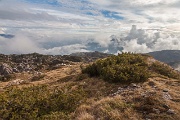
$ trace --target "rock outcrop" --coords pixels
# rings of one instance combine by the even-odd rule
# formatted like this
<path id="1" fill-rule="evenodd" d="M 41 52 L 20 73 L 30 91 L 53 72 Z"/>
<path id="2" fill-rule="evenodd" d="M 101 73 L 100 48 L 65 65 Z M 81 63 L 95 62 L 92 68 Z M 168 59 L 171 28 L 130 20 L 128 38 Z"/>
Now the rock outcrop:
<path id="1" fill-rule="evenodd" d="M 13 71 L 12 67 L 5 63 L 1 63 L 3 64 L 0 64 L 0 75 L 4 75 L 5 76 L 13 73 Z"/>

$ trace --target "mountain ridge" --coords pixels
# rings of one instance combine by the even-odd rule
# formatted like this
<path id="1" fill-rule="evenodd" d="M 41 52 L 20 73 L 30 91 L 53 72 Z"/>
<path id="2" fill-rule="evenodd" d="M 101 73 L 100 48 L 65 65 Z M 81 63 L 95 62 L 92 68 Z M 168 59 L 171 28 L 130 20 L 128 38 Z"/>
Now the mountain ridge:
<path id="1" fill-rule="evenodd" d="M 161 50 L 163 51 L 158 51 L 147 53 L 148 54 L 152 56 L 156 59 L 167 64 L 171 66 L 175 69 L 180 71 L 180 50 Z"/>

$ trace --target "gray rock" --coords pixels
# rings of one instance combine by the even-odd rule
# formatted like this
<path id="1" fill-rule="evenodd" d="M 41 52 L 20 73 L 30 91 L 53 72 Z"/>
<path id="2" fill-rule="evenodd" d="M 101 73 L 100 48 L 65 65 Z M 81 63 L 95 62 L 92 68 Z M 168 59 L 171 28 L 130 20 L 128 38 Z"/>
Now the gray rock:
<path id="1" fill-rule="evenodd" d="M 138 86 L 134 83 L 130 83 L 132 84 L 129 86 L 133 87 L 137 87 Z"/>
<path id="2" fill-rule="evenodd" d="M 16 68 L 13 68 L 13 72 L 18 73 L 20 71 Z"/>
<path id="3" fill-rule="evenodd" d="M 157 113 L 155 114 L 160 114 L 160 110 L 158 109 L 153 108 L 153 112 Z"/>
<path id="4" fill-rule="evenodd" d="M 8 75 L 13 73 L 13 71 L 12 67 L 5 63 L 4 63 L 0 65 L 0 75 Z"/>
<path id="5" fill-rule="evenodd" d="M 163 98 L 168 100 L 172 100 L 172 98 L 171 96 L 168 92 L 164 92 L 163 94 Z"/>
<path id="6" fill-rule="evenodd" d="M 171 109 L 170 109 L 166 112 L 169 114 L 175 114 L 175 111 Z"/>

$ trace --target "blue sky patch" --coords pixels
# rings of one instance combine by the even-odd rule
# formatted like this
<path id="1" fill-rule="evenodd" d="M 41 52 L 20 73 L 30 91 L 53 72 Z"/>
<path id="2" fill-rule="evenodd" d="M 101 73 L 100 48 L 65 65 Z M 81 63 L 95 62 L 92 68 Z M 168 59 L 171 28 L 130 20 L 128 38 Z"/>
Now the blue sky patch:
<path id="1" fill-rule="evenodd" d="M 86 12 L 87 15 L 96 16 L 91 12 Z"/>
<path id="2" fill-rule="evenodd" d="M 101 13 L 102 13 L 104 17 L 113 19 L 122 20 L 125 18 L 123 17 L 118 15 L 121 14 L 121 13 L 105 10 L 102 10 Z"/>
<path id="3" fill-rule="evenodd" d="M 40 4 L 46 4 L 55 6 L 60 5 L 58 1 L 56 0 L 24 0 L 31 3 Z"/>

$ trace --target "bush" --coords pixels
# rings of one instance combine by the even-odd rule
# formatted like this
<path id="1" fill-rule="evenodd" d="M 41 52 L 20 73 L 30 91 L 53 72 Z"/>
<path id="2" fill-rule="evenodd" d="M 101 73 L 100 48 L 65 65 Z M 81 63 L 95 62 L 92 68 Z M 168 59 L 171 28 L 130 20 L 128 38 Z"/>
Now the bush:
<path id="1" fill-rule="evenodd" d="M 90 76 L 94 76 L 101 77 L 105 80 L 111 82 L 120 82 L 125 83 L 138 82 L 142 82 L 148 79 L 149 75 L 148 68 L 148 66 L 145 61 L 146 57 L 139 54 L 125 53 L 121 54 L 117 55 L 119 56 L 112 56 L 108 58 L 99 60 L 94 63 L 93 64 L 88 66 L 84 69 L 83 68 L 82 73 L 86 73 L 90 75 Z"/>
<path id="2" fill-rule="evenodd" d="M 86 74 L 79 74 L 76 78 L 77 81 L 80 81 L 88 78 L 88 75 Z"/>
<path id="3" fill-rule="evenodd" d="M 69 113 L 73 112 L 80 103 L 85 98 L 85 94 L 83 90 L 79 88 L 79 89 L 70 92 L 65 92 L 56 88 L 57 89 L 50 90 L 45 86 L 35 86 L 37 87 L 32 87 L 20 89 L 16 88 L 12 88 L 1 94 L 0 95 L 0 118 L 9 120 L 12 119 L 24 120 L 24 119 L 28 120 L 46 118 L 56 117 L 57 114 L 53 114 L 55 113 L 59 113 L 63 114 L 63 118 L 67 117 Z"/>

